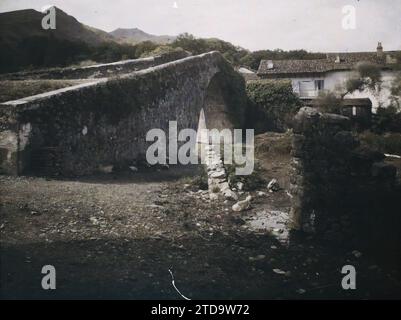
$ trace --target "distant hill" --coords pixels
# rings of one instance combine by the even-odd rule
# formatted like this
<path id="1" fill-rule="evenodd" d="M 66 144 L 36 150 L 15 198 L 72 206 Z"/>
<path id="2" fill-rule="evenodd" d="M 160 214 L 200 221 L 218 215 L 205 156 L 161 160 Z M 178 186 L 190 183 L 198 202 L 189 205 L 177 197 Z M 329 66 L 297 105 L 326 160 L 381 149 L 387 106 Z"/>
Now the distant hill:
<path id="1" fill-rule="evenodd" d="M 143 52 L 154 50 L 158 45 L 171 43 L 177 37 L 152 35 L 136 28 L 132 29 L 118 29 L 110 33 L 86 25 L 56 7 L 56 29 L 43 30 L 41 22 L 45 14 L 35 10 L 29 9 L 0 13 L 0 73 L 9 72 L 31 68 L 58 66 L 64 66 L 77 63 L 83 60 L 92 60 L 100 62 L 109 62 L 123 59 L 140 57 Z M 150 41 L 155 44 L 141 44 L 145 41 Z"/>
<path id="2" fill-rule="evenodd" d="M 195 37 L 189 34 L 181 34 L 180 36 L 156 35 L 149 34 L 137 28 L 125 29 L 119 28 L 109 33 L 86 25 L 56 7 L 56 30 L 43 30 L 41 24 L 44 14 L 31 9 L 0 13 L 0 72 L 3 73 L 34 68 L 59 67 L 75 64 L 79 64 L 84 61 L 93 61 L 102 63 L 128 59 L 133 59 L 156 52 L 180 48 L 193 54 L 198 54 L 215 50 L 221 52 L 223 56 L 235 66 L 245 66 L 252 69 L 257 70 L 261 60 L 308 59 L 317 59 L 326 55 L 315 53 L 310 53 L 304 50 L 285 51 L 281 50 L 263 50 L 252 52 L 222 40 L 214 38 L 207 39 Z"/>
<path id="3" fill-rule="evenodd" d="M 76 19 L 60 9 L 56 8 L 56 30 L 44 30 L 41 26 L 41 22 L 44 14 L 35 10 L 31 9 L 0 13 L 0 41 L 12 46 L 19 42 L 29 38 L 35 37 L 54 38 L 74 42 L 83 42 L 90 45 L 98 45 L 104 42 L 110 41 L 114 41 L 114 37 L 104 31 L 87 26 L 81 23 Z"/>
<path id="4" fill-rule="evenodd" d="M 171 36 L 163 35 L 160 36 L 149 34 L 137 28 L 128 29 L 119 28 L 109 33 L 119 42 L 122 43 L 136 44 L 145 41 L 150 41 L 159 44 L 168 44 L 174 41 L 176 38 L 175 36 Z"/>
<path id="5" fill-rule="evenodd" d="M 79 58 L 89 53 L 92 48 L 99 47 L 105 43 L 116 44 L 114 37 L 104 31 L 87 26 L 81 23 L 75 18 L 56 8 L 56 29 L 43 30 L 41 22 L 45 14 L 32 9 L 21 10 L 3 13 L 0 13 L 0 72 L 8 72 L 29 67 L 39 67 L 61 65 L 59 66 L 67 65 L 83 59 Z"/>

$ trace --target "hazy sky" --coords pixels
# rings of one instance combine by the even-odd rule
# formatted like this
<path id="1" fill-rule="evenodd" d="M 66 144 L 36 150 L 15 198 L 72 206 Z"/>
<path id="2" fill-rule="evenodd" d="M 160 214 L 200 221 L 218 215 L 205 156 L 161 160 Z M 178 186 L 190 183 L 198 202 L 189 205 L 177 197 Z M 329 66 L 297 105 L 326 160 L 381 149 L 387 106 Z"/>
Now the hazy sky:
<path id="1" fill-rule="evenodd" d="M 0 0 L 0 12 L 29 8 L 39 10 L 46 5 L 55 5 L 85 24 L 108 31 L 118 28 L 130 28 L 137 27 L 149 33 L 175 35 L 185 32 L 191 33 L 198 37 L 217 37 L 251 50 L 280 48 L 285 49 L 306 49 L 312 51 L 374 51 L 379 40 L 383 43 L 384 50 L 401 50 L 401 0 L 202 0 L 39 0 Z M 343 14 L 342 9 L 344 5 L 353 5 L 356 10 L 356 28 L 352 30 L 343 30 L 342 25 Z"/>

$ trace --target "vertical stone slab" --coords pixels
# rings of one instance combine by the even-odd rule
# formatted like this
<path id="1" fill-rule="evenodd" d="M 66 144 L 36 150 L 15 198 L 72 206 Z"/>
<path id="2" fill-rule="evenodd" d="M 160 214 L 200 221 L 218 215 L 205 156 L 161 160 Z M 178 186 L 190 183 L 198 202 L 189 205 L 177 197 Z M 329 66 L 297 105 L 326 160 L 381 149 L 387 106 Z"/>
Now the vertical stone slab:
<path id="1" fill-rule="evenodd" d="M 361 148 L 357 139 L 351 131 L 351 124 L 349 118 L 340 115 L 320 113 L 315 108 L 303 107 L 295 117 L 292 157 L 291 191 L 293 195 L 292 208 L 296 228 L 304 231 L 322 235 L 325 239 L 343 242 L 353 238 L 363 238 L 360 232 L 367 235 L 379 228 L 370 222 L 384 219 L 386 213 L 374 206 L 376 198 L 380 204 L 386 205 L 394 199 L 388 196 L 394 193 L 396 171 L 394 167 L 381 161 L 384 157 L 379 153 Z"/>

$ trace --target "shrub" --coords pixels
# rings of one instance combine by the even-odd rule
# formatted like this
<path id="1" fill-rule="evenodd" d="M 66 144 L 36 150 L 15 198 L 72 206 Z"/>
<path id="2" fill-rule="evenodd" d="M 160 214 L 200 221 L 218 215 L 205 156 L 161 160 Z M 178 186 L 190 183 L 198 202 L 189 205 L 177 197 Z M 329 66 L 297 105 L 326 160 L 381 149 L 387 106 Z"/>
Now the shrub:
<path id="1" fill-rule="evenodd" d="M 401 106 L 400 99 L 401 101 L 401 75 L 400 73 L 393 81 L 390 90 L 391 90 L 392 100 L 392 104 L 396 105 L 397 109 L 400 110 Z"/>
<path id="2" fill-rule="evenodd" d="M 339 98 L 332 92 L 328 92 L 326 93 L 320 93 L 317 99 L 316 100 L 317 108 L 322 112 L 334 113 L 341 114 L 341 98 Z"/>
<path id="3" fill-rule="evenodd" d="M 218 39 L 214 38 L 206 39 L 201 38 L 197 38 L 190 34 L 185 33 L 178 36 L 176 40 L 170 45 L 176 48 L 178 47 L 190 52 L 195 55 L 207 52 L 214 51 L 218 51 L 231 63 L 235 65 L 239 65 L 241 58 L 248 53 L 245 49 L 235 46 L 228 42 Z"/>
<path id="4" fill-rule="evenodd" d="M 141 58 L 143 57 L 156 56 L 173 53 L 179 52 L 184 50 L 183 49 L 179 47 L 175 48 L 167 45 L 161 45 L 163 46 L 159 46 L 153 50 L 148 52 L 143 53 L 141 56 Z"/>
<path id="5" fill-rule="evenodd" d="M 262 178 L 261 174 L 262 168 L 258 163 L 255 163 L 254 171 L 249 175 L 236 175 L 235 172 L 236 165 L 225 165 L 229 183 L 231 188 L 237 188 L 237 183 L 239 182 L 243 183 L 243 191 L 250 191 L 260 189 L 266 187 L 266 180 Z"/>
<path id="6" fill-rule="evenodd" d="M 200 174 L 194 178 L 193 179 L 191 182 L 192 186 L 193 186 L 199 190 L 207 190 L 208 188 L 208 178 L 206 169 L 203 166 L 200 173 Z"/>
<path id="7" fill-rule="evenodd" d="M 291 130 L 288 130 L 285 134 L 277 133 L 268 133 L 262 134 L 257 136 L 255 142 L 255 154 L 267 153 L 277 155 L 290 155 L 292 148 L 292 144 L 293 134 Z"/>
<path id="8" fill-rule="evenodd" d="M 366 146 L 372 149 L 383 153 L 387 153 L 401 155 L 401 133 L 391 133 L 379 134 L 369 131 L 365 131 L 359 135 L 359 137 L 361 144 Z"/>
<path id="9" fill-rule="evenodd" d="M 352 77 L 346 81 L 346 91 L 343 95 L 343 98 L 347 93 L 351 93 L 355 91 L 364 91 L 365 89 L 369 89 L 373 91 L 377 89 L 380 90 L 381 78 L 381 70 L 379 66 L 373 63 L 369 62 L 360 62 L 355 66 L 356 75 Z"/>
<path id="10" fill-rule="evenodd" d="M 269 131 L 277 131 L 282 132 L 291 126 L 291 122 L 293 117 L 302 105 L 301 100 L 293 93 L 293 89 L 290 81 L 284 80 L 257 80 L 248 82 L 246 88 L 249 101 L 249 105 L 247 117 L 247 123 L 248 127 L 253 127 L 257 133 Z"/>
<path id="11" fill-rule="evenodd" d="M 34 95 L 74 85 L 81 83 L 79 80 L 18 80 L 12 81 L 6 80 L 8 81 L 0 81 L 0 103 L 12 100 L 15 100 Z"/>
<path id="12" fill-rule="evenodd" d="M 387 131 L 392 132 L 401 132 L 401 112 L 399 112 L 396 106 L 392 105 L 382 109 L 382 107 L 378 108 L 375 115 L 373 119 L 372 127 L 372 131 L 379 133 L 382 133 Z"/>

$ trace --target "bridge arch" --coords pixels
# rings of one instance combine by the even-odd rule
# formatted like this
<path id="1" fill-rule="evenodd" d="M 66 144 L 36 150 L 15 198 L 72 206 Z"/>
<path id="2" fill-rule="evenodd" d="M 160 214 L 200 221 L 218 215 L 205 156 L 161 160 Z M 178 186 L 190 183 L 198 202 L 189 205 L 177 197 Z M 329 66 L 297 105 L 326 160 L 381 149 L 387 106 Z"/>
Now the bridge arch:
<path id="1" fill-rule="evenodd" d="M 204 54 L 185 58 L 116 77 L 95 80 L 91 82 L 9 102 L 0 105 L 0 119 L 4 122 L 0 130 L 0 138 L 14 143 L 5 145 L 8 149 L 0 154 L 0 171 L 19 174 L 29 170 L 32 162 L 32 156 L 39 153 L 44 163 L 50 155 L 59 173 L 67 176 L 89 174 L 97 170 L 99 166 L 109 165 L 124 166 L 145 156 L 147 147 L 146 135 L 149 130 L 159 128 L 168 133 L 169 121 L 177 121 L 179 130 L 186 128 L 197 129 L 200 113 L 203 108 L 207 125 L 211 128 L 224 128 L 241 127 L 246 106 L 245 81 L 217 51 Z M 19 128 L 24 128 L 29 123 L 30 132 L 22 132 Z"/>

